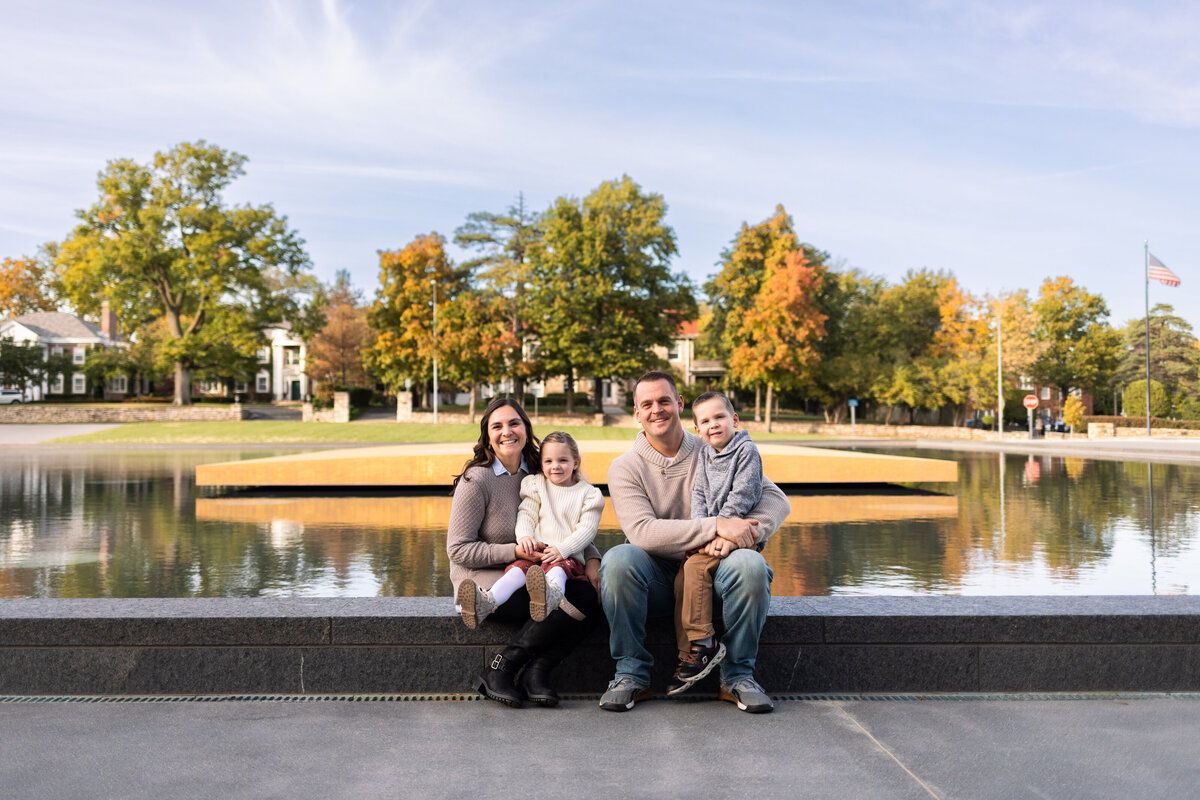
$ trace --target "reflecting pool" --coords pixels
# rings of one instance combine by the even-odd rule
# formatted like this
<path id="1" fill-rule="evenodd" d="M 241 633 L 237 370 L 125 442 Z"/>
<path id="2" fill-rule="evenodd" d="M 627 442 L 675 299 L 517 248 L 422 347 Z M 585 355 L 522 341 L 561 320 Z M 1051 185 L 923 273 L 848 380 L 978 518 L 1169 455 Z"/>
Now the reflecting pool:
<path id="1" fill-rule="evenodd" d="M 0 597 L 426 596 L 451 594 L 443 536 L 449 497 L 382 492 L 315 497 L 297 493 L 230 493 L 196 489 L 193 478 L 196 464 L 283 454 L 295 449 L 67 449 L 0 447 Z M 955 594 L 1190 594 L 1200 582 L 1200 468 L 1189 466 L 922 450 L 913 455 L 957 460 L 959 483 L 912 486 L 910 492 L 808 493 L 792 496 L 793 515 L 764 551 L 776 574 L 776 595 Z M 602 551 L 623 540 L 609 505 L 597 542 Z"/>

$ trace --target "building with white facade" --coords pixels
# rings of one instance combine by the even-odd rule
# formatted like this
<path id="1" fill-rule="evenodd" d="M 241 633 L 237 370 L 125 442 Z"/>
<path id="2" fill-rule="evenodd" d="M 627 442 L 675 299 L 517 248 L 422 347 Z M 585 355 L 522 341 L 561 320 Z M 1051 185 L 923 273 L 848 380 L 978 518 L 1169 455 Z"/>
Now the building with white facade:
<path id="1" fill-rule="evenodd" d="M 27 400 L 40 400 L 49 395 L 87 395 L 91 388 L 82 370 L 88 350 L 98 347 L 103 348 L 118 344 L 116 315 L 104 304 L 100 326 L 72 314 L 64 312 L 32 312 L 0 322 L 0 337 L 10 338 L 19 344 L 31 344 L 41 348 L 44 360 L 51 356 L 68 355 L 77 370 L 69 375 L 60 374 L 52 376 L 27 389 Z M 123 376 L 106 389 L 106 393 L 124 394 L 128 390 L 127 379 Z"/>

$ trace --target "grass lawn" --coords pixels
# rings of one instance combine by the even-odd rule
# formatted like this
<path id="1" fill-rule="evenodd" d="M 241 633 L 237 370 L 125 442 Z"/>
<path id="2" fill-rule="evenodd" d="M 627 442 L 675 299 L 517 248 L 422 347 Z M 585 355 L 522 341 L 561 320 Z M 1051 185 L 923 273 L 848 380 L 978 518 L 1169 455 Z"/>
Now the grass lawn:
<path id="1" fill-rule="evenodd" d="M 99 432 L 55 439 L 52 444 L 203 444 L 372 443 L 383 444 L 413 442 L 474 442 L 479 436 L 479 424 L 443 424 L 437 425 L 405 423 L 313 423 L 270 421 L 233 421 L 229 422 L 174 422 L 130 423 Z M 563 430 L 580 440 L 633 440 L 638 429 L 613 427 L 563 426 Z M 806 439 L 823 437 L 759 433 L 752 436 L 756 441 Z M 541 435 L 556 429 L 551 426 L 535 424 L 534 430 Z"/>

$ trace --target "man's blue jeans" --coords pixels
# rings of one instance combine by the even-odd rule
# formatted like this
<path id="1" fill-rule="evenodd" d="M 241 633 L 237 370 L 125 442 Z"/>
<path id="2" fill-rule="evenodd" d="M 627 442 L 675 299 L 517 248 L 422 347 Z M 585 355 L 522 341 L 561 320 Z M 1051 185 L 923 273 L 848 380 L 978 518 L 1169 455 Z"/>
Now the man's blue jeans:
<path id="1" fill-rule="evenodd" d="M 601 598 L 610 628 L 610 652 L 616 662 L 616 677 L 629 677 L 642 686 L 650 686 L 653 658 L 644 643 L 646 618 L 650 616 L 672 617 L 674 605 L 674 581 L 681 562 L 656 557 L 627 542 L 604 553 L 601 566 Z M 759 552 L 739 548 L 724 559 L 714 575 L 714 596 L 720 599 L 725 632 L 722 639 L 728 651 L 720 666 L 722 683 L 727 685 L 739 679 L 753 676 L 760 635 L 767 616 L 773 572 Z"/>

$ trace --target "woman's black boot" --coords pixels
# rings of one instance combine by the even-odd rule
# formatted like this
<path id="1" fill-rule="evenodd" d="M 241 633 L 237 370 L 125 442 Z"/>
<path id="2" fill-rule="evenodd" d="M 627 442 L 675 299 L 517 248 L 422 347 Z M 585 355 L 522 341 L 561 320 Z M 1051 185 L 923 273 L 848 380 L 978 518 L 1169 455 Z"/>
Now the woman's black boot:
<path id="1" fill-rule="evenodd" d="M 479 678 L 478 690 L 480 694 L 488 698 L 516 708 L 523 707 L 523 695 L 514 682 L 517 673 L 528 658 L 529 653 L 511 645 L 491 658 L 488 666 Z"/>
<path id="2" fill-rule="evenodd" d="M 556 707 L 560 699 L 550 683 L 550 672 L 569 654 L 588 631 L 588 627 L 575 620 L 559 609 L 548 615 L 538 628 L 538 645 L 535 657 L 530 660 L 520 678 L 519 685 L 530 702 L 546 707 Z"/>

